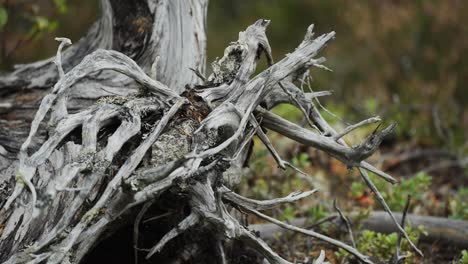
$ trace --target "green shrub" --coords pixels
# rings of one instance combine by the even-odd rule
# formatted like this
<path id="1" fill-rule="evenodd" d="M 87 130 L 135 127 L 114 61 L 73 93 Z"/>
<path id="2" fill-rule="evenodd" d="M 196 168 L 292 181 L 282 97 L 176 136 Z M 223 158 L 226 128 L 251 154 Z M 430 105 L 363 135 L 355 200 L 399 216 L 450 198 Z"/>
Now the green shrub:
<path id="1" fill-rule="evenodd" d="M 468 220 L 468 188 L 466 187 L 462 187 L 455 196 L 454 199 L 449 200 L 450 212 L 449 218 L 459 219 Z"/>
<path id="2" fill-rule="evenodd" d="M 468 250 L 464 250 L 461 252 L 461 256 L 459 260 L 455 260 L 451 263 L 456 264 L 468 264 Z"/>
<path id="3" fill-rule="evenodd" d="M 357 248 L 360 252 L 384 262 L 391 260 L 395 253 L 398 236 L 397 233 L 385 234 L 380 233 L 368 230 L 364 230 L 359 235 L 356 241 Z M 406 255 L 407 257 L 404 263 L 414 263 L 415 253 L 411 251 L 411 247 L 405 239 L 401 239 L 400 255 Z M 422 225 L 415 228 L 408 226 L 405 230 L 413 242 L 417 243 L 421 234 L 426 234 Z M 336 254 L 342 261 L 352 256 L 341 248 Z"/>
<path id="4" fill-rule="evenodd" d="M 398 185 L 393 186 L 390 189 L 387 182 L 376 175 L 371 173 L 368 174 L 372 180 L 380 191 L 390 208 L 394 211 L 402 211 L 404 208 L 408 194 L 412 195 L 412 205 L 421 203 L 432 182 L 432 178 L 423 172 L 419 172 L 413 177 L 401 180 Z M 353 197 L 358 197 L 363 195 L 363 193 L 369 188 L 362 182 L 353 182 L 351 186 L 351 193 Z"/>
<path id="5" fill-rule="evenodd" d="M 328 216 L 329 215 L 327 211 L 323 206 L 319 204 L 319 205 L 312 207 L 309 208 L 308 213 L 308 218 L 311 223 L 315 223 L 321 219 Z"/>

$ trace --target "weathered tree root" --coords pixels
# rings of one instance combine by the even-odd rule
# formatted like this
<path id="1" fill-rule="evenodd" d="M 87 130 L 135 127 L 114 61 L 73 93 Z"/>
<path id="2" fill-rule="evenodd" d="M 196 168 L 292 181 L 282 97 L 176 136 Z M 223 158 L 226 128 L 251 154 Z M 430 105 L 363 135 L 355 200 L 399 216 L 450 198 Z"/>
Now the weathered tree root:
<path id="1" fill-rule="evenodd" d="M 397 227 L 402 230 L 366 173 L 371 171 L 392 183 L 396 182 L 391 176 L 380 171 L 364 161 L 394 129 L 394 125 L 372 134 L 356 146 L 348 147 L 340 138 L 354 127 L 338 134 L 323 119 L 308 96 L 294 84 L 312 66 L 322 68 L 323 58 L 315 59 L 316 55 L 335 36 L 333 32 L 314 38 L 313 27 L 309 27 L 304 40 L 294 51 L 275 64 L 265 31 L 270 21 L 261 19 L 239 34 L 239 39 L 226 48 L 224 56 L 213 63 L 213 74 L 200 83 L 191 80 L 195 75 L 204 76 L 200 73 L 175 81 L 176 75 L 163 77 L 164 83 L 153 79 L 157 66 L 168 62 L 163 60 L 149 68 L 146 59 L 142 66 L 120 52 L 99 49 L 88 55 L 77 65 L 65 73 L 61 61 L 61 44 L 55 61 L 58 68 L 58 80 L 49 94 L 44 97 L 32 123 L 30 132 L 19 152 L 19 162 L 12 165 L 16 172 L 16 184 L 9 191 L 6 202 L 0 201 L 0 261 L 7 263 L 78 263 L 99 240 L 102 233 L 110 227 L 114 220 L 141 204 L 146 208 L 171 189 L 182 195 L 190 211 L 183 220 L 171 230 L 148 251 L 147 258 L 162 250 L 167 243 L 179 235 L 196 227 L 208 229 L 217 243 L 219 258 L 224 262 L 225 257 L 223 243 L 233 240 L 245 241 L 260 253 L 271 263 L 291 263 L 278 255 L 262 240 L 232 216 L 227 204 L 288 229 L 328 242 L 349 252 L 365 263 L 373 263 L 370 259 L 351 246 L 318 233 L 283 223 L 258 211 L 307 197 L 315 192 L 293 193 L 287 197 L 266 201 L 256 201 L 233 193 L 230 189 L 239 183 L 242 166 L 248 158 L 248 146 L 256 134 L 268 148 L 282 169 L 293 166 L 281 158 L 260 126 L 264 126 L 301 143 L 324 151 L 337 158 L 350 167 L 358 167 L 364 179 L 393 218 Z M 138 92 L 132 95 L 107 97 L 85 110 L 69 113 L 68 96 L 73 86 L 91 75 L 105 71 L 123 74 L 138 86 Z M 271 113 L 269 109 L 284 101 L 300 107 L 312 126 L 320 131 L 315 133 Z M 172 144 L 166 139 L 176 128 L 180 133 L 175 141 L 182 149 L 165 163 L 152 162 L 151 156 Z M 46 119 L 49 125 L 49 137 L 36 149 L 32 149 L 31 144 Z M 264 51 L 270 67 L 253 78 L 257 60 Z M 144 214 L 144 210 L 135 219 L 136 230 Z M 182 81 L 188 85 L 183 91 L 178 84 Z M 161 7 L 155 12 L 162 15 L 165 8 Z M 190 58 L 205 58 L 203 53 Z M 413 243 L 409 241 L 415 251 L 420 252 Z M 162 39 L 158 45 L 166 45 Z"/>

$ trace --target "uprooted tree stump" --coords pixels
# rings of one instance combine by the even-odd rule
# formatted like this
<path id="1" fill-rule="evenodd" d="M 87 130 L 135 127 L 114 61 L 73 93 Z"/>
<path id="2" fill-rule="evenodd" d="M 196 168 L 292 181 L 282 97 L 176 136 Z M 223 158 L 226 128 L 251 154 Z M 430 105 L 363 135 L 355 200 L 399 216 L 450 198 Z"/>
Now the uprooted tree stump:
<path id="1" fill-rule="evenodd" d="M 310 67 L 326 68 L 317 54 L 335 35 L 334 31 L 314 38 L 313 26 L 309 27 L 301 44 L 275 64 L 265 31 L 270 21 L 261 19 L 240 33 L 238 40 L 229 44 L 223 57 L 212 63 L 212 74 L 205 78 L 207 0 L 140 1 L 118 0 L 101 0 L 102 16 L 92 27 L 85 37 L 62 53 L 62 47 L 72 43 L 66 38 L 57 38 L 61 43 L 55 58 L 17 67 L 14 71 L 0 77 L 1 112 L 0 153 L 0 263 L 80 263 L 97 245 L 124 226 L 134 225 L 133 245 L 136 259 L 164 253 L 165 247 L 176 252 L 172 255 L 174 263 L 197 259 L 204 263 L 225 263 L 232 255 L 224 252 L 233 249 L 233 243 L 239 243 L 253 249 L 271 263 L 290 263 L 277 254 L 251 230 L 240 223 L 233 212 L 238 211 L 255 215 L 281 226 L 327 242 L 347 251 L 364 263 L 373 263 L 370 259 L 350 245 L 312 231 L 288 225 L 258 212 L 285 203 L 293 202 L 313 194 L 315 190 L 293 193 L 286 197 L 265 201 L 253 200 L 233 193 L 242 176 L 242 168 L 248 161 L 253 136 L 258 136 L 271 152 L 281 169 L 297 169 L 278 155 L 263 128 L 275 131 L 300 143 L 326 152 L 350 167 L 358 167 L 363 179 L 377 196 L 399 230 L 408 239 L 367 174 L 369 170 L 394 184 L 396 180 L 364 161 L 378 148 L 382 140 L 394 130 L 394 125 L 373 133 L 356 146 L 348 147 L 341 137 L 356 127 L 380 120 L 373 117 L 338 133 L 322 118 L 312 100 L 320 94 L 303 92 L 301 83 L 308 77 Z M 311 126 L 308 130 L 268 111 L 280 103 L 289 103 L 301 109 Z M 142 235 L 139 228 L 142 221 L 162 221 L 148 218 L 157 214 L 166 218 L 161 225 L 155 224 Z M 269 67 L 254 77 L 257 62 L 262 54 L 266 55 Z M 159 234 L 149 246 L 147 234 Z M 169 245 L 177 239 L 177 247 Z"/>

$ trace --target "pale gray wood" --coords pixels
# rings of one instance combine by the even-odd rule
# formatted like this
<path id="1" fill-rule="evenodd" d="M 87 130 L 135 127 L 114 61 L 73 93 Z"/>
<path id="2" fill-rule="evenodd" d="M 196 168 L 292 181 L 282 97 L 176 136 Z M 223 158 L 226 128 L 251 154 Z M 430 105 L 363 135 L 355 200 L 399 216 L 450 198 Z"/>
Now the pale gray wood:
<path id="1" fill-rule="evenodd" d="M 307 94 L 295 84 L 313 67 L 327 70 L 318 54 L 335 36 L 334 31 L 314 38 L 313 25 L 307 29 L 304 39 L 296 49 L 275 64 L 266 32 L 269 20 L 261 19 L 240 32 L 238 40 L 229 44 L 222 58 L 212 63 L 212 74 L 205 79 L 207 0 L 150 0 L 142 1 L 120 0 L 101 0 L 103 16 L 84 38 L 61 53 L 67 40 L 62 38 L 56 57 L 45 61 L 21 66 L 14 72 L 0 77 L 0 94 L 7 95 L 0 100 L 1 118 L 9 115 L 26 121 L 2 120 L 0 134 L 0 261 L 4 263 L 79 263 L 103 238 L 106 232 L 118 230 L 119 224 L 134 221 L 136 230 L 146 208 L 141 214 L 136 213 L 141 206 L 155 203 L 170 191 L 176 191 L 190 211 L 181 222 L 152 246 L 147 258 L 161 251 L 168 242 L 184 233 L 203 227 L 216 249 L 220 262 L 226 261 L 223 243 L 242 241 L 258 251 L 270 263 L 292 263 L 280 256 L 234 217 L 227 205 L 246 211 L 288 229 L 323 240 L 347 251 L 366 263 L 373 263 L 367 256 L 346 244 L 321 234 L 280 222 L 257 211 L 271 208 L 279 204 L 294 202 L 315 192 L 295 192 L 288 196 L 267 201 L 258 201 L 230 192 L 229 188 L 237 187 L 243 175 L 243 166 L 248 159 L 252 136 L 257 135 L 275 158 L 281 168 L 299 170 L 281 158 L 261 126 L 274 130 L 298 142 L 324 151 L 340 160 L 348 166 L 360 168 L 366 181 L 365 169 L 371 171 L 392 183 L 397 182 L 391 176 L 366 163 L 365 159 L 374 153 L 383 139 L 393 132 L 393 125 L 369 136 L 356 146 L 348 147 L 320 115 L 311 99 L 329 93 Z M 300 109 L 316 132 L 301 127 L 269 112 L 277 103 L 291 103 Z M 12 97 L 24 90 L 37 101 L 19 107 Z M 254 76 L 257 63 L 263 53 L 270 67 Z M 138 29 L 130 26 L 131 20 L 122 17 L 137 19 L 142 23 Z M 200 254 L 205 246 L 200 244 L 189 256 Z"/>

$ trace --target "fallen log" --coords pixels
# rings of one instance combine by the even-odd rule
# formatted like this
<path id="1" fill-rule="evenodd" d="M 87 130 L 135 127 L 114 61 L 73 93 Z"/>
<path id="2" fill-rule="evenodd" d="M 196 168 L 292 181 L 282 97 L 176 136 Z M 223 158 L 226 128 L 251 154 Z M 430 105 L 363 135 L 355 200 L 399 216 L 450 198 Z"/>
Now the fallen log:
<path id="1" fill-rule="evenodd" d="M 415 215 L 411 214 L 407 215 L 409 221 L 414 227 L 419 226 L 423 226 L 427 234 L 422 234 L 420 238 L 420 242 L 427 243 L 447 243 L 462 248 L 468 248 L 468 221 L 452 219 L 440 217 Z M 392 221 L 387 213 L 383 211 L 375 211 L 370 213 L 369 217 L 363 220 L 362 227 L 364 229 L 387 234 L 391 233 L 398 232 Z M 290 232 L 276 225 L 271 223 L 265 224 L 254 224 L 249 226 L 250 229 L 260 232 L 260 237 L 267 240 L 269 239 L 273 239 L 279 235 L 283 235 Z M 306 227 L 309 223 L 308 218 L 298 218 L 291 221 L 291 225 Z M 329 217 L 335 216 L 333 221 L 339 224 L 342 220 L 338 217 L 338 214 L 334 214 Z M 397 220 L 401 220 L 402 214 L 400 213 L 394 213 Z M 357 213 L 350 213 L 350 219 L 357 215 Z"/>

